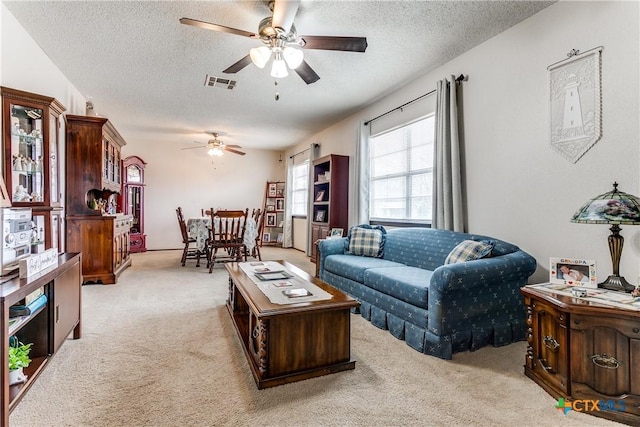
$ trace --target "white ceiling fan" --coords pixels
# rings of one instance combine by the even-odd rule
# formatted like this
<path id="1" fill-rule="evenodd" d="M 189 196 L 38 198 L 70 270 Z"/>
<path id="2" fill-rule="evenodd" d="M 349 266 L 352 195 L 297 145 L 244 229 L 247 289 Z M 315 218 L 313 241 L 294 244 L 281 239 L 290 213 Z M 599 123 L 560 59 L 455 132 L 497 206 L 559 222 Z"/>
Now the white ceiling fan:
<path id="1" fill-rule="evenodd" d="M 190 147 L 182 148 L 182 150 L 198 148 L 208 148 L 207 153 L 210 156 L 215 157 L 219 157 L 223 155 L 225 151 L 244 156 L 247 153 L 245 153 L 236 149 L 242 147 L 238 145 L 229 145 L 225 144 L 220 140 L 218 138 L 220 132 L 206 132 L 211 134 L 214 137 L 208 141 L 206 145 L 202 145 L 200 142 L 194 141 L 196 143 L 201 144 L 200 146 L 194 147 Z"/>
<path id="2" fill-rule="evenodd" d="M 271 75 L 274 79 L 288 76 L 287 66 L 292 69 L 308 84 L 314 83 L 320 78 L 304 59 L 303 49 L 312 49 L 357 52 L 365 52 L 367 45 L 366 37 L 324 36 L 318 36 L 298 35 L 293 22 L 301 0 L 276 0 L 269 3 L 273 16 L 266 17 L 260 22 L 257 34 L 239 29 L 183 17 L 179 21 L 184 24 L 211 30 L 248 37 L 262 41 L 263 46 L 250 49 L 250 53 L 222 72 L 231 74 L 240 71 L 252 62 L 260 68 L 264 68 L 273 56 Z"/>

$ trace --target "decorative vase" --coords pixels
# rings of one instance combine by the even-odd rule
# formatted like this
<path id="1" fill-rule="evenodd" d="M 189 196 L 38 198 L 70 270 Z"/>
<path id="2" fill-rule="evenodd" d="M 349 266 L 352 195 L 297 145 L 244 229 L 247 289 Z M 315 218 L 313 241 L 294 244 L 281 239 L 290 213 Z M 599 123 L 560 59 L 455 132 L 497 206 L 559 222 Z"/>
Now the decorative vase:
<path id="1" fill-rule="evenodd" d="M 9 384 L 11 385 L 25 382 L 27 378 L 24 374 L 23 372 L 23 368 L 17 368 L 19 369 L 11 370 L 9 372 Z"/>

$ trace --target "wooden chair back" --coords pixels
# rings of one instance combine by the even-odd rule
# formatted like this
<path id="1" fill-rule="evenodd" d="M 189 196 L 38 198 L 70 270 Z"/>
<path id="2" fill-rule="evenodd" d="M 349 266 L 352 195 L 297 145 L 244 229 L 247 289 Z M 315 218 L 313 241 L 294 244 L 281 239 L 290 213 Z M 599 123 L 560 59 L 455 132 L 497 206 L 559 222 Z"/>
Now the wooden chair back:
<path id="1" fill-rule="evenodd" d="M 211 208 L 211 230 L 209 246 L 209 267 L 211 272 L 217 259 L 222 258 L 226 258 L 230 260 L 241 261 L 243 257 L 246 262 L 246 246 L 244 243 L 244 236 L 249 213 L 248 207 L 246 210 L 221 210 L 215 211 Z M 223 249 L 226 255 L 222 254 L 218 255 L 218 251 Z"/>
<path id="2" fill-rule="evenodd" d="M 185 243 L 186 245 L 189 241 L 188 233 L 185 220 L 184 217 L 181 206 L 180 208 L 179 206 L 176 210 L 177 217 L 184 245 Z"/>

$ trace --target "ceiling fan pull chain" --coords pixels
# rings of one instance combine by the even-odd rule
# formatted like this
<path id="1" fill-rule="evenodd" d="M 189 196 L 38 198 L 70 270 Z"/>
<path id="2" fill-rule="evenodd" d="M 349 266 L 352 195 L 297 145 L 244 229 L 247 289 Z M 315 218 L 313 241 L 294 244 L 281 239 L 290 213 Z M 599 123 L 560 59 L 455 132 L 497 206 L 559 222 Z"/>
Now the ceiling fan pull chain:
<path id="1" fill-rule="evenodd" d="M 278 91 L 277 90 L 276 88 L 275 97 L 275 101 L 279 101 L 280 97 L 280 95 Z M 276 81 L 275 79 L 274 84 L 277 88 L 278 83 L 277 79 Z"/>

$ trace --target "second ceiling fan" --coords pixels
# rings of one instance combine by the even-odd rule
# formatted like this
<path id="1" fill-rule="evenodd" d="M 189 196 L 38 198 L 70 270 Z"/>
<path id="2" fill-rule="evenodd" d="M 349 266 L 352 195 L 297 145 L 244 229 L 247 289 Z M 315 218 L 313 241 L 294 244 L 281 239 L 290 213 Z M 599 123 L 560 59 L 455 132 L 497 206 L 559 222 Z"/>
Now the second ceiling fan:
<path id="1" fill-rule="evenodd" d="M 248 37 L 262 41 L 263 46 L 250 49 L 250 53 L 222 72 L 231 74 L 236 73 L 244 68 L 252 62 L 260 68 L 264 67 L 273 55 L 273 61 L 271 75 L 277 79 L 288 76 L 287 66 L 292 69 L 308 84 L 314 83 L 320 78 L 304 59 L 304 55 L 301 49 L 311 49 L 358 52 L 365 52 L 367 45 L 366 37 L 324 36 L 297 35 L 293 22 L 299 6 L 300 0 L 277 0 L 269 3 L 272 10 L 272 16 L 264 18 L 260 23 L 258 33 L 254 33 L 221 25 L 206 22 L 188 18 L 181 18 L 180 23 L 211 30 Z"/>

